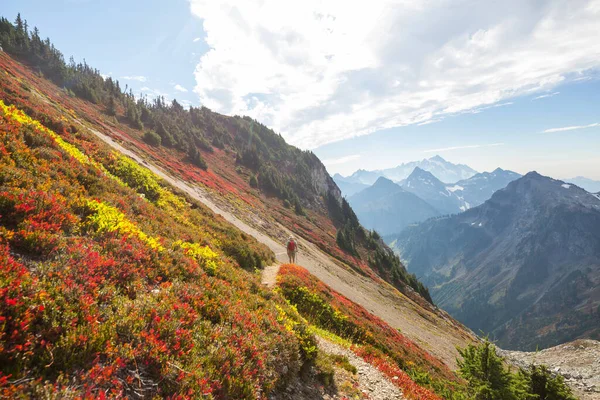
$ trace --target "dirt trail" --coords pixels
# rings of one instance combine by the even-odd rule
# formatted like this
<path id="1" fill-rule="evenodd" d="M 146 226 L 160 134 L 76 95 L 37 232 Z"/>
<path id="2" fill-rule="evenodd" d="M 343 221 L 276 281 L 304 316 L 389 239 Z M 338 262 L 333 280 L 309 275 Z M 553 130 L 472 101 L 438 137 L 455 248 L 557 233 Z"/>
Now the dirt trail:
<path id="1" fill-rule="evenodd" d="M 351 364 L 357 368 L 358 382 L 360 386 L 359 389 L 371 399 L 384 400 L 395 400 L 404 398 L 401 390 L 397 387 L 375 367 L 371 365 L 355 354 L 350 350 L 317 336 L 318 348 L 328 354 L 341 355 L 346 356 Z"/>
<path id="2" fill-rule="evenodd" d="M 264 268 L 261 274 L 261 283 L 266 286 L 270 288 L 274 287 L 276 283 L 276 278 L 280 268 L 280 264 L 276 264 L 274 265 L 268 266 Z"/>
<path id="3" fill-rule="evenodd" d="M 305 268 L 323 282 L 353 301 L 361 305 L 419 344 L 425 349 L 445 362 L 454 370 L 456 366 L 457 346 L 463 347 L 473 338 L 463 331 L 456 328 L 450 318 L 443 312 L 435 313 L 424 309 L 402 294 L 389 284 L 376 282 L 340 265 L 313 244 L 298 237 L 299 250 L 297 263 Z M 148 163 L 138 154 L 122 145 L 107 135 L 85 124 L 84 126 L 113 148 L 135 160 L 169 183 L 201 202 L 241 230 L 252 236 L 270 248 L 275 254 L 278 262 L 284 263 L 288 262 L 283 241 L 293 233 L 275 221 L 270 224 L 277 224 L 277 231 L 284 233 L 279 242 L 240 219 L 227 209 L 227 205 L 215 203 L 207 191 L 197 186 L 193 186 L 182 180 L 174 177 L 155 165 Z M 268 224 L 257 216 L 252 214 L 251 219 L 258 220 L 258 226 Z"/>

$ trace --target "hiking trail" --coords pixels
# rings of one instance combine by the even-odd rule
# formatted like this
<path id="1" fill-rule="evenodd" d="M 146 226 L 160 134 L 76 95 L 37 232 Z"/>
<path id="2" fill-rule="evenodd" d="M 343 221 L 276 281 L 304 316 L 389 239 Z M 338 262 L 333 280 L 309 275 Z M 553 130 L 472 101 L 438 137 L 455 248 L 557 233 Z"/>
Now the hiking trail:
<path id="1" fill-rule="evenodd" d="M 113 148 L 147 168 L 171 185 L 183 191 L 206 206 L 242 231 L 252 236 L 270 248 L 275 254 L 277 263 L 283 264 L 289 262 L 285 246 L 287 238 L 294 235 L 298 246 L 299 256 L 297 263 L 330 287 L 385 321 L 392 327 L 401 330 L 403 334 L 446 363 L 452 368 L 456 368 L 457 346 L 464 347 L 472 338 L 463 329 L 459 329 L 448 315 L 433 306 L 426 310 L 385 281 L 377 282 L 355 271 L 329 256 L 312 243 L 297 236 L 277 221 L 269 221 L 265 218 L 255 214 L 249 214 L 247 219 L 252 221 L 254 227 L 237 216 L 241 212 L 228 205 L 224 200 L 212 195 L 208 190 L 173 176 L 152 162 L 148 162 L 140 155 L 118 142 L 115 138 L 122 138 L 118 132 L 108 130 L 114 138 L 76 119 L 82 125 Z M 277 228 L 277 238 L 272 237 L 258 229 L 268 225 Z M 273 285 L 277 272 L 275 267 L 268 271 L 266 278 L 267 285 Z"/>

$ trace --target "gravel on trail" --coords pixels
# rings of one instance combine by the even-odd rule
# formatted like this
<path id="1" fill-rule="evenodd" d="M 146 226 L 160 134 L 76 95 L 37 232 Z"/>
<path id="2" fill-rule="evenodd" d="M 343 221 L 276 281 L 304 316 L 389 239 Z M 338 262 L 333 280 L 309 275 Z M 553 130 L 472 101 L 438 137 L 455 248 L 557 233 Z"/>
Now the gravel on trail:
<path id="1" fill-rule="evenodd" d="M 404 398 L 400 389 L 397 387 L 375 367 L 368 363 L 348 349 L 317 336 L 317 340 L 319 349 L 324 352 L 330 354 L 346 356 L 351 364 L 357 368 L 358 381 L 361 391 L 371 399 L 384 400 L 395 400 Z"/>

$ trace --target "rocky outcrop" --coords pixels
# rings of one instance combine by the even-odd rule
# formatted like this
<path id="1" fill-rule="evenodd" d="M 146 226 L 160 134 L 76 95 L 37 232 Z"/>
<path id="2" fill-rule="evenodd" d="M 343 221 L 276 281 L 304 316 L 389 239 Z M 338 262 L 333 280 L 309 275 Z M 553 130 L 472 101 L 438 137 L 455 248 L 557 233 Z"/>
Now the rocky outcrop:
<path id="1" fill-rule="evenodd" d="M 538 365 L 544 364 L 555 374 L 560 374 L 578 397 L 583 400 L 600 400 L 600 342 L 593 340 L 578 340 L 537 352 L 526 352 L 499 350 L 499 354 L 514 366 L 524 368 L 532 364 Z"/>

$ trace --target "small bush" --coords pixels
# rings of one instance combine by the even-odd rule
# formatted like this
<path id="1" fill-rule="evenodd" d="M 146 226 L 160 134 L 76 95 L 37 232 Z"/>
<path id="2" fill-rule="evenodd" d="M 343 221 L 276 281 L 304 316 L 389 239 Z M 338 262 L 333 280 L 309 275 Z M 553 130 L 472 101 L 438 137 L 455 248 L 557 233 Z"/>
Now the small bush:
<path id="1" fill-rule="evenodd" d="M 161 136 L 156 133 L 156 132 L 152 131 L 148 130 L 150 131 L 146 131 L 143 137 L 143 140 L 148 144 L 156 147 L 161 145 L 162 140 Z"/>
<path id="2" fill-rule="evenodd" d="M 189 157 L 191 163 L 200 168 L 204 170 L 207 170 L 208 166 L 206 162 L 203 158 L 201 154 L 197 149 L 196 147 L 191 147 L 188 153 L 188 157 Z"/>
<path id="3" fill-rule="evenodd" d="M 252 175 L 249 180 L 249 183 L 252 188 L 257 188 L 258 186 L 258 181 L 255 175 Z"/>

